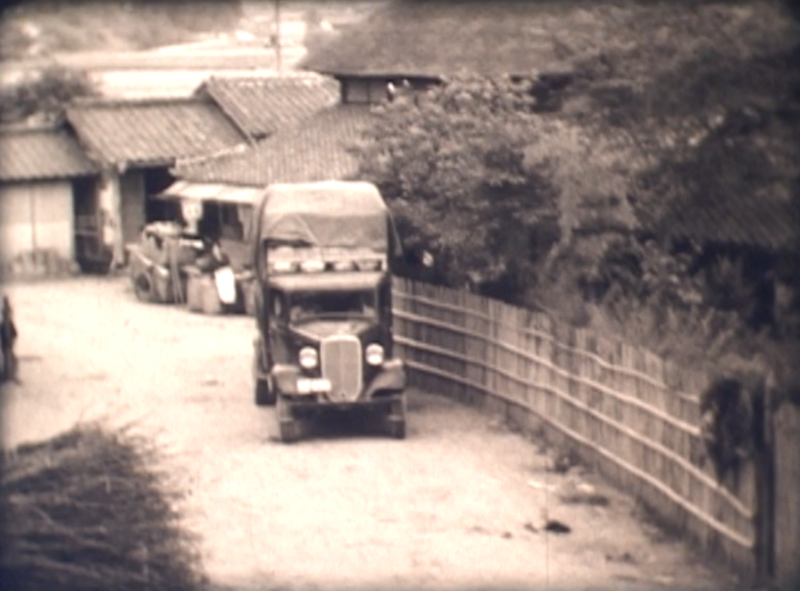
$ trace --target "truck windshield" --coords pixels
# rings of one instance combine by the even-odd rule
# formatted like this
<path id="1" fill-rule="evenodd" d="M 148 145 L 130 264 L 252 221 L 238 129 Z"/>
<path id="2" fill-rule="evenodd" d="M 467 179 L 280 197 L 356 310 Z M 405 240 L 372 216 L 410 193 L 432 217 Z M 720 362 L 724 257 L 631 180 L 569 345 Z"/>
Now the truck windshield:
<path id="1" fill-rule="evenodd" d="M 338 316 L 363 316 L 371 318 L 377 318 L 376 293 L 372 291 L 338 292 L 319 292 L 295 293 L 290 296 L 289 309 L 290 320 L 294 322 L 310 318 Z"/>

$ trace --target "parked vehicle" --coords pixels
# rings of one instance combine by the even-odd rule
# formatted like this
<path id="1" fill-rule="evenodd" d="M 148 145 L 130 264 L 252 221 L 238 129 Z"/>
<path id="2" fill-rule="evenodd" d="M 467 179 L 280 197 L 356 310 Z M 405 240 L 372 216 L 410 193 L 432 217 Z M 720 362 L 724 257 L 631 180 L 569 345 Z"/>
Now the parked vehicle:
<path id="1" fill-rule="evenodd" d="M 259 405 L 275 404 L 280 438 L 285 442 L 299 438 L 299 419 L 329 408 L 344 410 L 358 407 L 381 412 L 393 437 L 405 438 L 406 428 L 405 368 L 402 360 L 393 357 L 391 282 L 391 264 L 401 250 L 392 218 L 376 187 L 366 182 L 331 182 L 270 185 L 255 212 L 252 247 L 256 282 L 255 298 L 258 335 L 254 342 L 254 370 L 255 402 Z"/>
<path id="2" fill-rule="evenodd" d="M 185 300 L 190 310 L 210 313 L 231 312 L 243 312 L 251 315 L 255 313 L 253 297 L 253 278 L 248 234 L 252 215 L 254 190 L 244 188 L 225 191 L 218 193 L 206 189 L 199 191 L 189 183 L 180 181 L 153 198 L 179 204 L 182 217 L 194 235 L 205 242 L 213 256 L 209 259 L 201 259 L 198 264 L 185 268 L 186 276 Z"/>
<path id="3" fill-rule="evenodd" d="M 190 310 L 217 313 L 224 311 L 226 306 L 234 307 L 238 301 L 233 274 L 226 258 L 215 244 L 200 236 L 186 232 L 177 222 L 156 222 L 146 225 L 142 230 L 140 243 L 127 246 L 129 262 L 129 272 L 137 298 L 146 302 L 171 303 L 186 303 Z"/>
<path id="4" fill-rule="evenodd" d="M 180 224 L 172 222 L 156 222 L 146 225 L 142 230 L 139 243 L 127 245 L 128 257 L 128 268 L 137 298 L 146 302 L 170 303 L 183 301 L 186 290 L 186 274 L 183 268 L 187 265 L 195 262 L 200 254 L 208 248 L 199 237 L 184 236 Z"/>

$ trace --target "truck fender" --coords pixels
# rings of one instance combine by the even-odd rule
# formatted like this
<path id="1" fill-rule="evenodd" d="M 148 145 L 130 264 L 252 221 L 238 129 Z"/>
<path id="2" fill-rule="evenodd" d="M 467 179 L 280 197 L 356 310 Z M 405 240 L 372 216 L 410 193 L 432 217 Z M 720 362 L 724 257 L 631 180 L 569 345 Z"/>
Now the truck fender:
<path id="1" fill-rule="evenodd" d="M 272 377 L 273 383 L 278 392 L 290 394 L 297 392 L 297 379 L 300 372 L 298 367 L 290 365 L 280 364 L 275 364 L 270 373 Z"/>
<path id="2" fill-rule="evenodd" d="M 401 392 L 407 387 L 407 378 L 403 362 L 399 359 L 387 360 L 382 364 L 381 371 L 373 380 L 365 392 L 365 398 L 371 398 L 376 392 L 385 391 Z"/>

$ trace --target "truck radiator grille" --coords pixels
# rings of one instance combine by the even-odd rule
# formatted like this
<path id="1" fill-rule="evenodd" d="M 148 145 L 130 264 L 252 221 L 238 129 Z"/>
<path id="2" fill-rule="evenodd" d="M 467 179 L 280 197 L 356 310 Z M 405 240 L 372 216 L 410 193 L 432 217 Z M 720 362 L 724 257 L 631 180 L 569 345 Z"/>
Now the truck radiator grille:
<path id="1" fill-rule="evenodd" d="M 360 341 L 355 337 L 347 335 L 328 337 L 321 343 L 321 369 L 323 377 L 327 378 L 331 383 L 330 399 L 335 402 L 350 402 L 356 400 L 362 388 L 362 354 Z"/>

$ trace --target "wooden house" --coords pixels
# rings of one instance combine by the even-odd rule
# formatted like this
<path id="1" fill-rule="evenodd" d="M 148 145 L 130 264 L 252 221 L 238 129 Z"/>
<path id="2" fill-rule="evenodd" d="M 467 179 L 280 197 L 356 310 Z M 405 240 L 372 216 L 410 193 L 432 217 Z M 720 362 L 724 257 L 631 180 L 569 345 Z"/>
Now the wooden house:
<path id="1" fill-rule="evenodd" d="M 41 254 L 64 263 L 76 261 L 83 266 L 90 266 L 93 260 L 92 244 L 85 244 L 79 231 L 81 217 L 90 207 L 99 177 L 100 167 L 88 157 L 73 136 L 61 126 L 40 128 L 17 127 L 0 130 L 0 258 L 5 272 L 37 272 L 31 266 L 42 265 Z"/>

